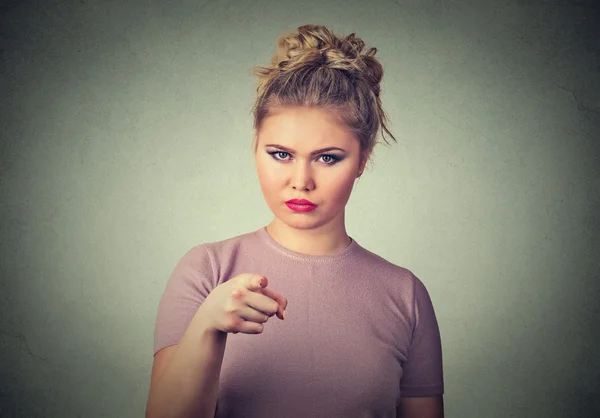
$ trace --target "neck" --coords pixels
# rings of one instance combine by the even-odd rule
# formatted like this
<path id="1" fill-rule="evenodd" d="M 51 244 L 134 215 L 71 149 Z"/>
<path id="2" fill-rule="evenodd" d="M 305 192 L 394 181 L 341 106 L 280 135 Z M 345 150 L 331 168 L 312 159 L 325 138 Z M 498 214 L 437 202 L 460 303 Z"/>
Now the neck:
<path id="1" fill-rule="evenodd" d="M 322 255 L 333 255 L 340 252 L 351 244 L 351 239 L 347 234 L 343 222 L 339 226 L 324 225 L 317 228 L 305 229 L 294 228 L 282 222 L 276 218 L 265 228 L 270 236 L 281 245 L 290 250 L 301 254 L 321 256 Z"/>

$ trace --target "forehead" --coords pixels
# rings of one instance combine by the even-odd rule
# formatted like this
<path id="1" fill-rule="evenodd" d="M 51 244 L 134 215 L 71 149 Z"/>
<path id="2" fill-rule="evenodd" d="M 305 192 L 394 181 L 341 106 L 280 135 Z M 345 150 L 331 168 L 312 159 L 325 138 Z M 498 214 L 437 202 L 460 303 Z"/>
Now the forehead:
<path id="1" fill-rule="evenodd" d="M 351 146 L 351 142 L 356 142 L 354 135 L 343 122 L 339 113 L 335 111 L 323 109 L 302 107 L 277 107 L 269 110 L 268 114 L 263 120 L 259 134 L 259 139 L 275 141 L 281 145 L 302 144 L 325 145 L 340 145 Z"/>

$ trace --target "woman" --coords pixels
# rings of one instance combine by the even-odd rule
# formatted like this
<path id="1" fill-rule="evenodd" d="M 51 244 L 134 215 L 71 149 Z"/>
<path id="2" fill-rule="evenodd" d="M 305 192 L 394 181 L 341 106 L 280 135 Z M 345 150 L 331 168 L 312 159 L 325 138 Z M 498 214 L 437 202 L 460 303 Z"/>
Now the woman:
<path id="1" fill-rule="evenodd" d="M 305 25 L 280 38 L 271 66 L 258 68 L 258 96 L 253 110 L 256 133 L 253 148 L 259 180 L 265 200 L 275 216 L 270 224 L 255 231 L 226 240 L 198 245 L 182 257 L 168 282 L 159 305 L 155 328 L 154 360 L 146 416 L 251 417 L 443 417 L 443 387 L 441 341 L 434 310 L 425 286 L 412 272 L 387 261 L 364 248 L 346 233 L 344 211 L 356 179 L 360 177 L 371 155 L 380 126 L 388 133 L 379 95 L 383 69 L 374 57 L 375 47 L 363 54 L 364 42 L 352 34 L 342 40 L 321 25 Z M 279 319 L 263 326 L 275 313 Z M 287 316 L 288 299 L 292 308 Z"/>

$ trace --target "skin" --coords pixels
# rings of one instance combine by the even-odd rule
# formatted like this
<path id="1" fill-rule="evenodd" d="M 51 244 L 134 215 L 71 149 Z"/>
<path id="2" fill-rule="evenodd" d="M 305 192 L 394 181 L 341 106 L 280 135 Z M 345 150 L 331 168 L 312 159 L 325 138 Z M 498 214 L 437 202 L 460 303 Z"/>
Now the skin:
<path id="1" fill-rule="evenodd" d="M 272 110 L 264 120 L 258 133 L 258 142 L 255 160 L 259 181 L 266 203 L 275 216 L 267 228 L 268 233 L 283 246 L 295 252 L 311 255 L 329 255 L 338 253 L 352 242 L 345 229 L 345 206 L 349 199 L 355 182 L 366 163 L 366 158 L 361 154 L 359 141 L 338 119 L 333 111 L 301 107 L 280 107 Z M 294 212 L 285 205 L 286 201 L 293 198 L 304 198 L 318 205 L 316 209 L 306 213 Z M 313 151 L 327 147 L 339 147 L 345 151 L 327 151 L 311 156 Z M 266 144 L 277 144 L 292 150 L 288 152 L 276 147 L 267 147 Z M 280 151 L 272 156 L 267 152 Z M 328 156 L 339 157 L 339 162 Z"/>

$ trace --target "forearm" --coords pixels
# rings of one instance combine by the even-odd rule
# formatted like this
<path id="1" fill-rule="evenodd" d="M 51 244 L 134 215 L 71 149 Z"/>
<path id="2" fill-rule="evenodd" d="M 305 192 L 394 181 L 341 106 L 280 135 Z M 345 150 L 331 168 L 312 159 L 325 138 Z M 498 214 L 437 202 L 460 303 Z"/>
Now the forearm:
<path id="1" fill-rule="evenodd" d="M 401 397 L 399 405 L 397 406 L 396 415 L 397 418 L 444 418 L 444 412 L 443 395 L 438 396 L 424 397 Z"/>
<path id="2" fill-rule="evenodd" d="M 221 331 L 208 329 L 204 322 L 201 307 L 195 315 L 161 375 L 156 380 L 155 385 L 151 385 L 146 413 L 146 418 L 161 417 L 191 417 L 214 418 L 219 389 L 219 379 L 226 342 L 227 334 Z"/>

